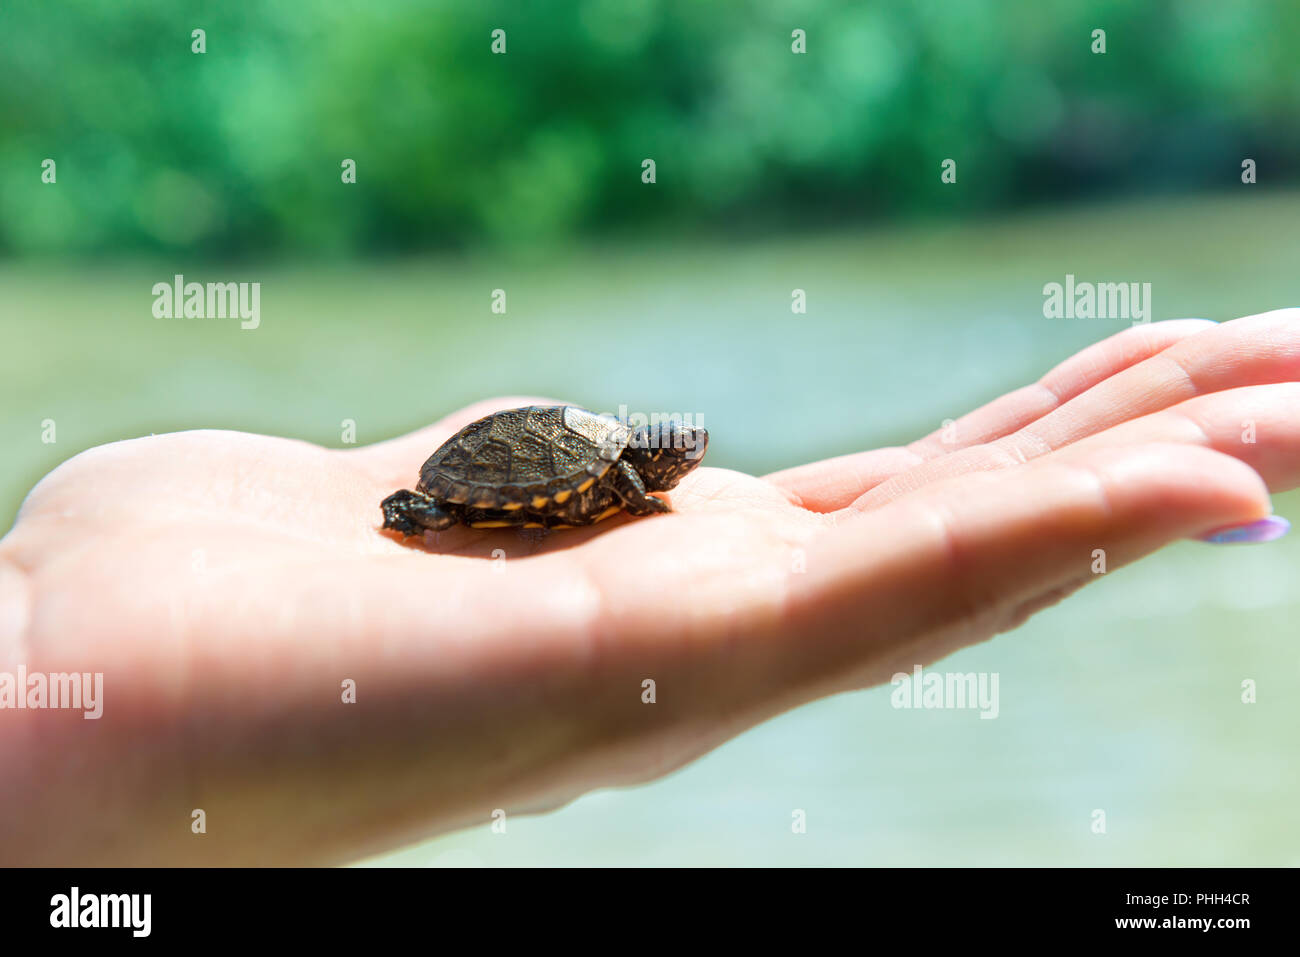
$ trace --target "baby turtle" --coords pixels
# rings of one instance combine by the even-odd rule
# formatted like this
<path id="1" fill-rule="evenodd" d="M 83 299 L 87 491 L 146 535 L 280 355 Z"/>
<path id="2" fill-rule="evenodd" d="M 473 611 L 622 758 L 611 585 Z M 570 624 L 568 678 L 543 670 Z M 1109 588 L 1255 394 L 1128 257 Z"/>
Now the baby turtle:
<path id="1" fill-rule="evenodd" d="M 498 412 L 469 424 L 433 453 L 422 467 L 415 491 L 400 490 L 382 500 L 383 527 L 410 536 L 460 523 L 476 528 L 508 527 L 557 528 L 591 525 L 624 509 L 635 516 L 671 511 L 669 504 L 647 493 L 669 490 L 698 465 L 707 447 L 708 432 L 675 419 L 634 430 L 614 416 L 601 415 L 573 406 L 532 406 Z"/>

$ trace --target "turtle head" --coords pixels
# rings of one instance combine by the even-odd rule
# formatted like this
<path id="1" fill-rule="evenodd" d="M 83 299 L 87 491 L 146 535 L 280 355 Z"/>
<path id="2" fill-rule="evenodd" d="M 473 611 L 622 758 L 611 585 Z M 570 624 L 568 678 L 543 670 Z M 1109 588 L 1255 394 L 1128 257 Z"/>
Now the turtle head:
<path id="1" fill-rule="evenodd" d="M 648 491 L 667 491 L 673 488 L 698 465 L 708 446 L 708 433 L 704 428 L 686 424 L 679 418 L 671 418 L 662 422 L 634 430 L 623 456 L 640 475 Z"/>

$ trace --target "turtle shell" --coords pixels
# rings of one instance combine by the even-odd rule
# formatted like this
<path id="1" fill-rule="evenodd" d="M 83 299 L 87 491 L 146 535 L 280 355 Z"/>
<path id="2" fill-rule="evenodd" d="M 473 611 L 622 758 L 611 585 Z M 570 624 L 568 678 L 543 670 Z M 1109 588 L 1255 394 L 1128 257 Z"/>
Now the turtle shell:
<path id="1" fill-rule="evenodd" d="M 495 413 L 469 424 L 433 453 L 422 467 L 417 489 L 441 502 L 486 509 L 527 508 L 535 513 L 559 505 L 600 481 L 622 454 L 630 438 L 630 429 L 617 419 L 572 406 L 532 406 Z"/>

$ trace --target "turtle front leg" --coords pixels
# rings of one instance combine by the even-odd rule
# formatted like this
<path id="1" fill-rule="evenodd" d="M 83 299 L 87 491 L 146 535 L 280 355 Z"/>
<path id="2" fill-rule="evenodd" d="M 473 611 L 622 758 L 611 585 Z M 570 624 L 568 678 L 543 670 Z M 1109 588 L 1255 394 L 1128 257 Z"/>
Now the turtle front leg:
<path id="1" fill-rule="evenodd" d="M 671 511 L 670 506 L 663 500 L 649 495 L 641 476 L 629 462 L 621 460 L 614 466 L 617 470 L 612 483 L 613 490 L 622 501 L 627 512 L 635 516 L 640 516 Z"/>
<path id="2" fill-rule="evenodd" d="M 406 536 L 422 535 L 425 530 L 441 531 L 457 523 L 457 518 L 427 496 L 406 489 L 391 494 L 380 503 L 384 518 L 383 528 L 396 531 Z"/>

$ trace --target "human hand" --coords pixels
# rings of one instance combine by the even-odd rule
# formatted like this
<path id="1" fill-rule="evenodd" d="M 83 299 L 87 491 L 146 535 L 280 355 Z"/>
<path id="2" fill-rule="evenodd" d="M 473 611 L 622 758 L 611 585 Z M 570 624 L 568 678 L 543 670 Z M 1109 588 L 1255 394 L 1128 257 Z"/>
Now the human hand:
<path id="1" fill-rule="evenodd" d="M 1300 310 L 1284 310 L 1220 325 L 1190 319 L 1133 328 L 1081 352 L 1033 386 L 1011 393 L 913 445 L 832 459 L 761 478 L 702 465 L 668 495 L 674 513 L 549 533 L 457 528 L 408 543 L 380 530 L 379 500 L 410 484 L 425 456 L 460 427 L 491 410 L 545 400 L 509 398 L 479 404 L 393 442 L 342 451 L 261 435 L 205 431 L 155 436 L 94 448 L 66 462 L 37 484 L 0 547 L 0 672 L 103 672 L 105 701 L 98 721 L 67 711 L 0 711 L 0 862 L 53 864 L 318 863 L 348 860 L 506 813 L 550 809 L 593 788 L 648 780 L 691 760 L 757 722 L 820 696 L 877 684 L 1002 631 L 1093 579 L 1093 549 L 1105 548 L 1110 571 L 1174 541 L 1268 515 L 1268 491 L 1295 487 L 1300 467 Z M 191 810 L 204 809 L 207 833 L 191 833 Z M 342 702 L 342 683 L 355 681 L 356 703 Z M 642 703 L 644 680 L 655 681 L 655 704 Z M 1256 442 L 1242 442 L 1242 422 L 1254 422 Z"/>

